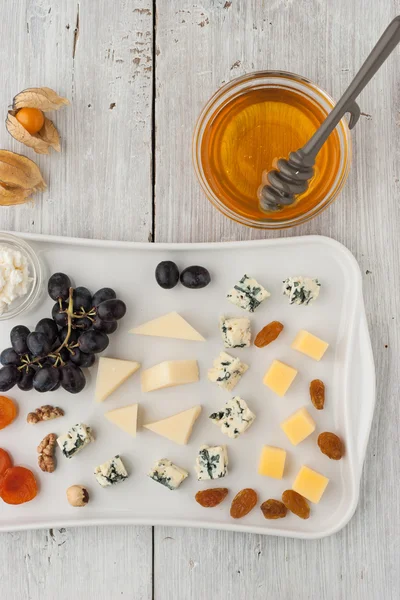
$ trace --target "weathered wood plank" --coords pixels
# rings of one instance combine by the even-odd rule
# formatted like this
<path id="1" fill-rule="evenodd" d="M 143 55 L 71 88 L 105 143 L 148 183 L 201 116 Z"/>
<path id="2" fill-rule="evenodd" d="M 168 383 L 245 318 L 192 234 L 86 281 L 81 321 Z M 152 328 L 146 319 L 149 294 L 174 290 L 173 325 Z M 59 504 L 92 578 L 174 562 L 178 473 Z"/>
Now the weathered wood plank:
<path id="1" fill-rule="evenodd" d="M 264 68 L 288 70 L 300 73 L 316 81 L 337 99 L 399 6 L 387 0 L 376 3 L 357 0 L 338 0 L 334 3 L 281 0 L 271 2 L 208 0 L 198 4 L 186 1 L 158 3 L 157 53 L 156 170 L 156 241 L 204 241 L 259 238 L 314 233 L 329 235 L 346 244 L 356 256 L 364 273 L 364 291 L 377 368 L 378 401 L 362 481 L 360 505 L 354 518 L 342 532 L 324 540 L 308 542 L 247 535 L 156 527 L 155 532 L 155 587 L 157 600 L 202 598 L 281 599 L 372 600 L 397 598 L 400 582 L 398 565 L 399 503 L 398 485 L 399 389 L 397 361 L 400 331 L 398 321 L 400 302 L 388 284 L 399 280 L 399 165 L 398 49 L 362 94 L 360 105 L 364 115 L 354 131 L 354 161 L 349 181 L 336 204 L 314 221 L 297 229 L 273 234 L 247 229 L 230 222 L 209 205 L 197 183 L 191 162 L 191 134 L 201 107 L 222 82 L 247 72 Z M 165 572 L 180 574 L 161 584 L 160 579 Z"/>

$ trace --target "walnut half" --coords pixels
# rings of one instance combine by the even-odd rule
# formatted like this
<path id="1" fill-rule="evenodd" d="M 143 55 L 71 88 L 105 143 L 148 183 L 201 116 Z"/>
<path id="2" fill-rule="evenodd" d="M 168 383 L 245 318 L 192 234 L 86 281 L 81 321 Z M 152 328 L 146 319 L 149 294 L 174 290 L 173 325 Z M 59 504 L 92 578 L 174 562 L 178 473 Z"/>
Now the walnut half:
<path id="1" fill-rule="evenodd" d="M 39 453 L 38 460 L 38 465 L 42 471 L 52 473 L 56 469 L 56 464 L 54 456 L 57 436 L 53 433 L 46 435 L 45 437 L 37 448 L 37 452 Z"/>
<path id="2" fill-rule="evenodd" d="M 27 422 L 30 424 L 35 424 L 41 421 L 45 421 L 53 419 L 64 416 L 64 412 L 61 408 L 50 405 L 44 405 L 34 410 L 34 412 L 30 412 L 27 416 Z"/>

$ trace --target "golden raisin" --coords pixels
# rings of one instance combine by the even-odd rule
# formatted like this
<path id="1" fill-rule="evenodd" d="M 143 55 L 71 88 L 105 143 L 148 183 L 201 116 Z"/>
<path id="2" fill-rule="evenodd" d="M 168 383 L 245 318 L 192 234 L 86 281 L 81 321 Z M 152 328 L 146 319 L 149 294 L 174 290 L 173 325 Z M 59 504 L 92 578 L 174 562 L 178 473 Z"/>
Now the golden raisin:
<path id="1" fill-rule="evenodd" d="M 321 410 L 324 408 L 325 396 L 325 385 L 320 379 L 316 379 L 310 382 L 310 393 L 311 401 L 314 406 L 317 410 Z"/>
<path id="2" fill-rule="evenodd" d="M 233 500 L 231 505 L 230 514 L 232 518 L 238 519 L 243 517 L 249 513 L 253 509 L 257 503 L 258 499 L 257 493 L 252 489 L 246 488 L 238 492 L 238 493 Z"/>
<path id="3" fill-rule="evenodd" d="M 261 510 L 265 518 L 270 520 L 275 519 L 284 518 L 287 513 L 287 509 L 285 505 L 280 501 L 273 499 L 269 499 L 261 504 Z"/>
<path id="4" fill-rule="evenodd" d="M 301 495 L 293 490 L 285 490 L 282 495 L 282 501 L 288 510 L 295 514 L 299 517 L 303 519 L 308 519 L 310 514 L 310 508 L 306 499 Z"/>
<path id="5" fill-rule="evenodd" d="M 42 128 L 44 124 L 44 116 L 43 112 L 39 109 L 35 108 L 24 107 L 17 112 L 15 116 L 21 125 L 32 135 L 38 133 Z"/>
<path id="6" fill-rule="evenodd" d="M 322 453 L 334 460 L 340 460 L 343 456 L 344 452 L 344 448 L 343 444 L 341 440 L 336 434 L 329 432 L 322 432 L 318 437 L 318 445 Z"/>
<path id="7" fill-rule="evenodd" d="M 284 327 L 283 324 L 277 321 L 273 321 L 265 326 L 257 335 L 254 341 L 255 346 L 261 348 L 266 346 L 278 338 Z"/>
<path id="8" fill-rule="evenodd" d="M 195 499 L 201 506 L 206 507 L 214 507 L 221 503 L 226 497 L 228 493 L 228 488 L 213 488 L 211 489 L 203 490 L 196 493 Z"/>

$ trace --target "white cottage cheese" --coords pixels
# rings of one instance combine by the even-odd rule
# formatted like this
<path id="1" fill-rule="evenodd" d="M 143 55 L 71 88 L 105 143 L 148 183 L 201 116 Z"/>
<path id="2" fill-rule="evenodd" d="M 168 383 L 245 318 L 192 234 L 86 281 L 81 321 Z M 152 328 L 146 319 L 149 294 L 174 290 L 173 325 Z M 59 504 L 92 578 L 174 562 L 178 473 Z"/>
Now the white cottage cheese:
<path id="1" fill-rule="evenodd" d="M 0 315 L 7 311 L 9 306 L 14 300 L 27 294 L 31 280 L 29 276 L 29 271 L 27 258 L 19 251 L 6 246 L 0 246 Z"/>

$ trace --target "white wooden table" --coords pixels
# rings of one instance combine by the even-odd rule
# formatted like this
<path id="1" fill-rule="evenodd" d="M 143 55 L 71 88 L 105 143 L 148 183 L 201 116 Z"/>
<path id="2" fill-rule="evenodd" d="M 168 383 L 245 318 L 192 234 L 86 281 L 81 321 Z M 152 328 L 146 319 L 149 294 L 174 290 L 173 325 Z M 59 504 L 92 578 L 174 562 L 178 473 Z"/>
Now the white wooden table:
<path id="1" fill-rule="evenodd" d="M 114 600 L 118 598 L 173 600 L 259 600 L 388 600 L 400 598 L 399 374 L 399 323 L 400 123 L 400 55 L 398 49 L 361 96 L 362 118 L 353 133 L 355 149 L 351 175 L 339 201 L 320 217 L 296 230 L 272 234 L 247 229 L 225 219 L 208 204 L 196 182 L 191 163 L 191 135 L 196 118 L 204 102 L 221 84 L 243 73 L 264 68 L 290 70 L 312 78 L 337 99 L 388 22 L 400 11 L 400 0 L 199 0 L 3 0 L 0 4 L 0 61 L 2 73 L 0 96 L 4 119 L 13 96 L 24 87 L 48 85 L 72 100 L 72 106 L 54 117 L 63 136 L 61 155 L 35 157 L 50 187 L 34 204 L 0 209 L 0 228 L 83 237 L 157 242 L 230 240 L 313 233 L 329 235 L 346 244 L 359 260 L 364 276 L 364 291 L 377 369 L 378 394 L 376 411 L 362 481 L 360 507 L 345 530 L 329 538 L 311 542 L 222 532 L 149 527 L 105 527 L 4 534 L 0 536 L 0 597 L 9 600 Z M 35 156 L 9 137 L 4 127 L 0 129 L 0 147 Z"/>

